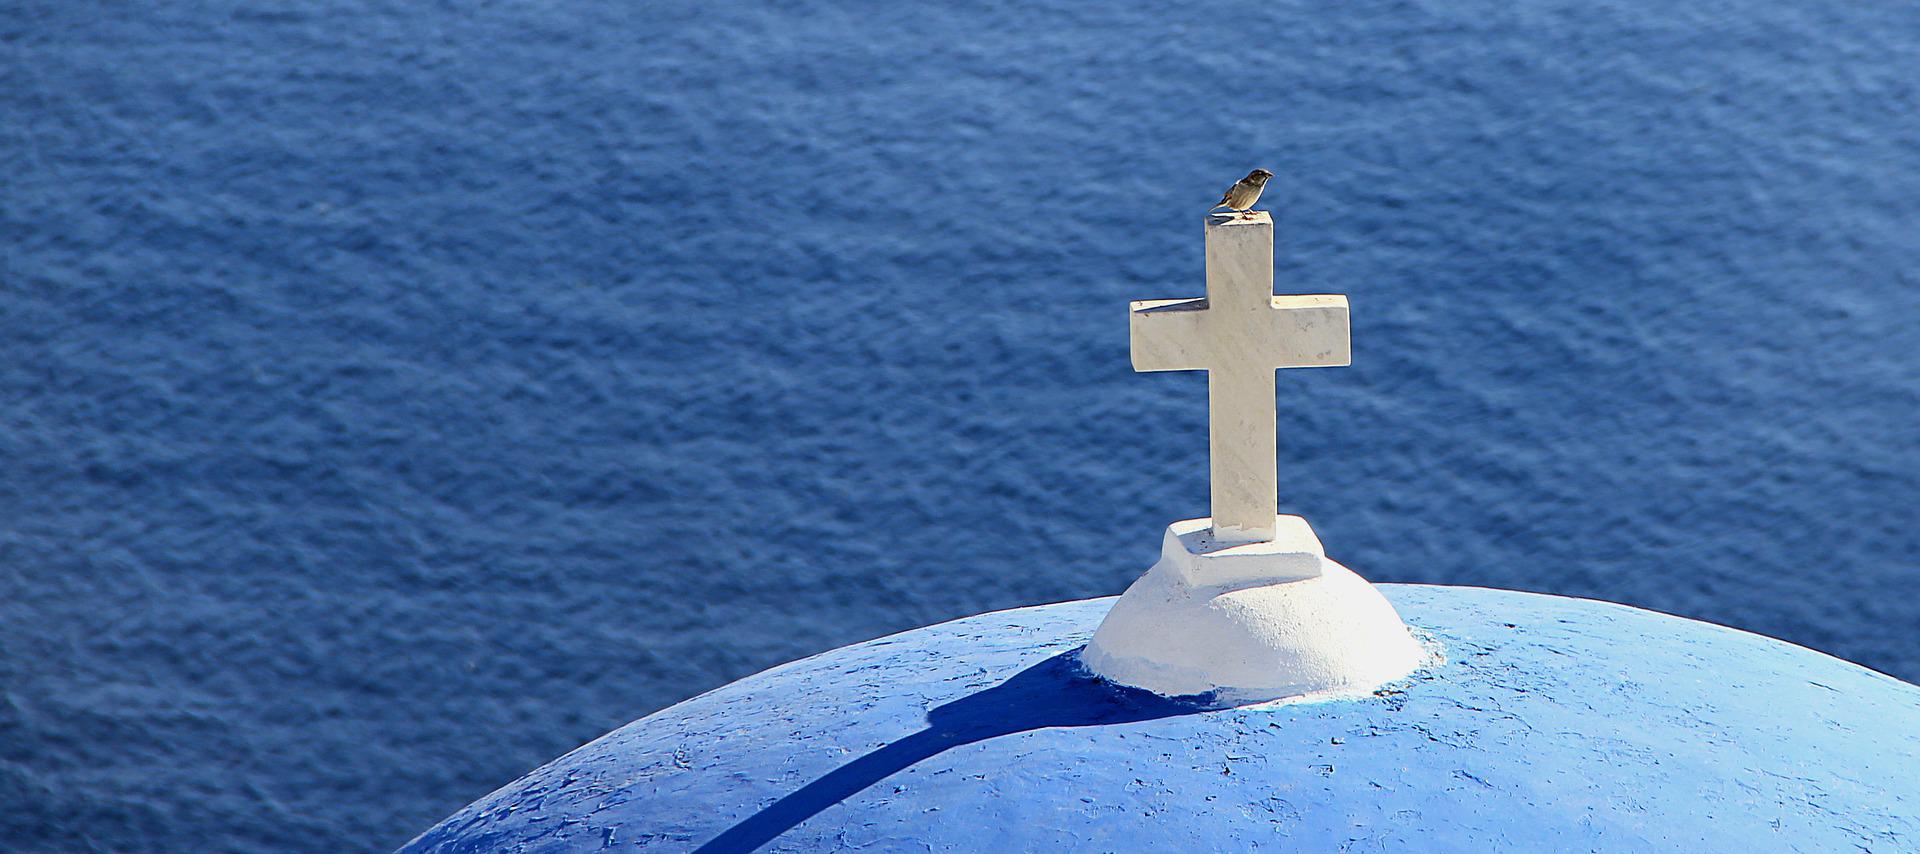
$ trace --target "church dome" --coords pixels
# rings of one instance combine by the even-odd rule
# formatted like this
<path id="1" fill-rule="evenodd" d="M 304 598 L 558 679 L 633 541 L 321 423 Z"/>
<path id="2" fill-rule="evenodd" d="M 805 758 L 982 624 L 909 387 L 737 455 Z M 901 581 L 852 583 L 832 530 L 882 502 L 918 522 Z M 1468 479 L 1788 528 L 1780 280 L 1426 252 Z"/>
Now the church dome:
<path id="1" fill-rule="evenodd" d="M 1802 647 L 1737 630 L 1608 603 L 1480 588 L 1378 585 L 1429 653 L 1420 670 L 1376 690 L 1222 708 L 1119 686 L 1090 676 L 1077 659 L 1115 600 L 1087 600 L 985 614 L 860 643 L 773 668 L 635 721 L 478 800 L 409 843 L 407 851 L 709 850 L 1204 851 L 1913 850 L 1920 830 L 1920 688 Z"/>

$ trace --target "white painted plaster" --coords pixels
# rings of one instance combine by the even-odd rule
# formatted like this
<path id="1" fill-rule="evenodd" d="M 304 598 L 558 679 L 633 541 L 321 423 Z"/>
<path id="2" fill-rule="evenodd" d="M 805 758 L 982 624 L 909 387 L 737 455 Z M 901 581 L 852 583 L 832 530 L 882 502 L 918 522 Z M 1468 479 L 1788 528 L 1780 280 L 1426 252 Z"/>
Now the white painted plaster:
<path id="1" fill-rule="evenodd" d="M 1082 656 L 1092 672 L 1108 680 L 1172 696 L 1213 693 L 1224 702 L 1249 703 L 1323 692 L 1368 690 L 1411 673 L 1423 660 L 1423 652 L 1390 604 L 1364 579 L 1320 554 L 1320 543 L 1306 522 L 1295 515 L 1274 520 L 1283 537 L 1270 543 L 1220 548 L 1202 533 L 1212 525 L 1209 519 L 1187 520 L 1168 527 L 1160 560 L 1115 603 Z"/>
<path id="2" fill-rule="evenodd" d="M 1232 587 L 1308 578 L 1321 574 L 1324 551 L 1318 537 L 1305 520 L 1298 516 L 1275 516 L 1276 537 L 1272 540 L 1249 543 L 1217 539 L 1209 518 L 1184 520 L 1169 526 L 1163 537 L 1162 556 L 1180 581 L 1192 587 Z"/>
<path id="3" fill-rule="evenodd" d="M 1177 522 L 1165 531 L 1161 559 L 1116 602 L 1082 656 L 1087 666 L 1105 679 L 1169 695 L 1215 694 L 1218 700 L 1244 704 L 1319 693 L 1364 690 L 1407 675 L 1422 661 L 1422 651 L 1389 603 L 1358 575 L 1325 558 L 1321 543 L 1304 518 L 1276 515 L 1275 369 L 1346 365 L 1350 361 L 1348 305 L 1340 295 L 1275 296 L 1272 291 L 1273 224 L 1266 212 L 1208 217 L 1206 232 L 1207 298 L 1136 301 L 1131 308 L 1132 361 L 1137 371 L 1202 370 L 1209 372 L 1211 517 Z"/>

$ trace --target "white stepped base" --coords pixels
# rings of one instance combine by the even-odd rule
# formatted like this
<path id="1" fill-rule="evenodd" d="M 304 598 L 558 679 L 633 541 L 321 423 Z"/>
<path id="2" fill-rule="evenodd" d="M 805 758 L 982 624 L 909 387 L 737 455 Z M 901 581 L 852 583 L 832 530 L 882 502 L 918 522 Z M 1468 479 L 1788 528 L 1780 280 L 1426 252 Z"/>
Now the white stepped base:
<path id="1" fill-rule="evenodd" d="M 1300 516 L 1279 516 L 1276 542 L 1238 545 L 1210 541 L 1211 519 L 1185 520 L 1167 528 L 1161 560 L 1130 587 L 1111 609 L 1083 654 L 1083 663 L 1101 678 L 1171 696 L 1213 694 L 1217 701 L 1242 704 L 1323 692 L 1366 691 L 1409 674 L 1420 664 L 1423 652 L 1390 604 L 1366 580 L 1325 557 L 1316 535 Z"/>

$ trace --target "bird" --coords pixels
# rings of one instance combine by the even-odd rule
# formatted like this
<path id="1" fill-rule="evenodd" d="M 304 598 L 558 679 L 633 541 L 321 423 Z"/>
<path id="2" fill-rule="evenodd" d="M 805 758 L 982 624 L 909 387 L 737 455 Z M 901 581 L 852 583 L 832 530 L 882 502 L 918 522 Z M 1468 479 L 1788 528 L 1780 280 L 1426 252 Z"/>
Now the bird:
<path id="1" fill-rule="evenodd" d="M 1242 214 L 1246 213 L 1258 200 L 1268 180 L 1273 177 L 1273 173 L 1267 170 L 1256 168 L 1230 188 L 1223 196 L 1220 202 L 1213 206 L 1210 211 L 1225 207 Z"/>

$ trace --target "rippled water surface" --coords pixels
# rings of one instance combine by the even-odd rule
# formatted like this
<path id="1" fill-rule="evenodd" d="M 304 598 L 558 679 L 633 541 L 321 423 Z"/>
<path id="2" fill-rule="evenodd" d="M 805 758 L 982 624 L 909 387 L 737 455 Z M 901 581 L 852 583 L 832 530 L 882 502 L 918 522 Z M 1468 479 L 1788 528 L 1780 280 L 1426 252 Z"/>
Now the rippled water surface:
<path id="1" fill-rule="evenodd" d="M 1199 375 L 1129 372 L 1125 302 L 1201 293 L 1200 210 L 1252 165 L 1273 169 L 1279 289 L 1351 295 L 1355 366 L 1280 375 L 1282 507 L 1310 517 L 1334 556 L 1373 579 L 1523 588 L 1616 600 L 1784 637 L 1910 679 L 1920 678 L 1920 76 L 1920 16 L 1901 4 L 1739 2 L 1099 4 L 225 2 L 117 3 L 17 0 L 0 8 L 0 838 L 23 850 L 375 850 L 393 847 L 466 802 L 616 725 L 760 668 L 859 639 L 990 609 L 1115 593 L 1149 563 L 1165 522 L 1205 513 L 1205 386 Z"/>

